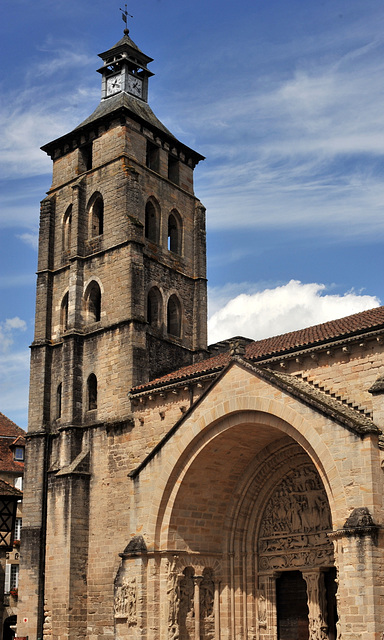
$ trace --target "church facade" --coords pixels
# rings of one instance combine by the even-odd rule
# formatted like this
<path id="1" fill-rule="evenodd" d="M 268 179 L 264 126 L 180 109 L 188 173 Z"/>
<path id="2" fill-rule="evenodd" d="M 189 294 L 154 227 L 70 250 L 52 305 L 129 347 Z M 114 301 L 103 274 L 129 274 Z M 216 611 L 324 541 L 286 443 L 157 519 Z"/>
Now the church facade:
<path id="1" fill-rule="evenodd" d="M 25 480 L 18 635 L 34 640 L 104 640 L 381 640 L 384 632 L 384 544 L 383 539 L 384 307 L 258 342 L 239 337 L 207 347 L 205 209 L 193 192 L 193 169 L 203 157 L 176 139 L 148 106 L 149 58 L 135 45 L 126 29 L 123 39 L 101 56 L 102 102 L 78 128 L 43 147 L 53 160 L 53 183 L 41 207 L 35 338 L 31 350 L 30 410 Z"/>

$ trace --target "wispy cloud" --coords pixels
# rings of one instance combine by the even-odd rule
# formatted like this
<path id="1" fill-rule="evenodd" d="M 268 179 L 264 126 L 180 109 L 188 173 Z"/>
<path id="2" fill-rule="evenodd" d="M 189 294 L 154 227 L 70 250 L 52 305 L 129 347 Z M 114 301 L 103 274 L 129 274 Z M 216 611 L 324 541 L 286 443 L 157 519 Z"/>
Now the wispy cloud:
<path id="1" fill-rule="evenodd" d="M 38 233 L 26 232 L 17 236 L 21 241 L 35 250 L 39 249 L 38 248 Z"/>
<path id="2" fill-rule="evenodd" d="M 260 339 L 314 325 L 378 306 L 380 302 L 376 297 L 353 291 L 340 295 L 327 293 L 327 288 L 324 284 L 314 283 L 303 283 L 292 280 L 286 284 L 254 292 L 257 285 L 253 284 L 229 285 L 211 290 L 211 314 L 208 324 L 209 342 L 212 343 L 238 334 L 255 339 Z"/>

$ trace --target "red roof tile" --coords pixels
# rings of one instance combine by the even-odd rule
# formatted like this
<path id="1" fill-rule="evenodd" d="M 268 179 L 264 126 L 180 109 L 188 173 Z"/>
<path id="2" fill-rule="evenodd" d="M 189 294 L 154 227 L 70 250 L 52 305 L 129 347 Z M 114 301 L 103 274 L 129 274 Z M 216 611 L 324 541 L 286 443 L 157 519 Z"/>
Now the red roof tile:
<path id="1" fill-rule="evenodd" d="M 338 339 L 370 330 L 379 329 L 384 327 L 384 306 L 357 313 L 343 318 L 313 326 L 303 329 L 258 341 L 249 344 L 246 350 L 246 357 L 254 359 L 256 358 L 270 356 L 276 353 L 281 353 L 289 351 L 296 348 L 302 348 L 315 345 L 321 343 Z"/>
<path id="2" fill-rule="evenodd" d="M 252 360 L 260 360 L 286 353 L 292 350 L 313 346 L 330 341 L 339 340 L 353 335 L 384 328 L 384 305 L 370 310 L 361 312 L 339 319 L 280 335 L 249 343 L 245 351 L 245 358 Z M 230 359 L 229 351 L 218 355 L 180 369 L 132 389 L 133 393 L 139 393 L 145 390 L 199 376 L 219 371 L 229 363 Z"/>
<path id="3" fill-rule="evenodd" d="M 26 432 L 3 414 L 0 411 L 0 436 L 7 436 L 15 438 L 18 436 L 25 436 Z"/>

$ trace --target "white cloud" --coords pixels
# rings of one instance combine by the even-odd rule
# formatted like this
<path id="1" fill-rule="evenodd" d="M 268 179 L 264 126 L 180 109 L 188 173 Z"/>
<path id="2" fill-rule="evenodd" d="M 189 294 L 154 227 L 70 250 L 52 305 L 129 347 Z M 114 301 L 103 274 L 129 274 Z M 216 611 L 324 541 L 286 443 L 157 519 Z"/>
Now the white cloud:
<path id="1" fill-rule="evenodd" d="M 208 324 L 209 342 L 213 343 L 233 336 L 240 335 L 256 340 L 280 334 L 339 318 L 381 305 L 380 301 L 374 296 L 360 294 L 352 291 L 343 295 L 327 294 L 325 284 L 311 283 L 304 284 L 294 279 L 286 284 L 254 292 L 255 285 L 246 284 L 240 285 L 226 285 L 223 289 L 218 288 L 210 291 L 212 309 Z M 248 293 L 238 293 L 239 288 L 245 289 Z"/>
<path id="2" fill-rule="evenodd" d="M 36 250 L 38 249 L 38 233 L 27 232 L 16 236 L 23 242 L 29 246 Z"/>
<path id="3" fill-rule="evenodd" d="M 27 348 L 23 351 L 2 354 L 0 360 L 0 411 L 12 419 L 18 424 L 24 428 L 26 427 L 27 419 L 29 375 L 29 353 Z M 1 346 L 1 337 L 0 339 L 0 348 Z"/>
<path id="4" fill-rule="evenodd" d="M 2 322 L 0 322 L 0 352 L 4 353 L 8 351 L 13 344 L 14 340 L 14 331 L 25 331 L 27 327 L 26 322 L 18 317 L 16 316 L 12 318 L 9 318 Z M 4 364 L 3 356 L 2 358 L 2 364 Z"/>

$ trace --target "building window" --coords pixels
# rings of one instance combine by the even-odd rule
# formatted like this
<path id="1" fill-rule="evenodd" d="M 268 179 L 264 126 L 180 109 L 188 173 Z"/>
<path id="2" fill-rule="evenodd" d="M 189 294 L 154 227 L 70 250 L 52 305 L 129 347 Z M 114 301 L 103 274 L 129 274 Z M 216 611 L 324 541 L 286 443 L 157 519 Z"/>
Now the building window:
<path id="1" fill-rule="evenodd" d="M 11 564 L 5 564 L 5 572 L 4 593 L 8 593 L 12 590 L 18 589 L 19 565 Z"/>
<path id="2" fill-rule="evenodd" d="M 167 332 L 172 336 L 180 338 L 181 334 L 181 308 L 180 301 L 174 293 L 169 299 L 167 307 Z"/>
<path id="3" fill-rule="evenodd" d="M 168 250 L 173 252 L 177 254 L 181 254 L 182 240 L 182 227 L 180 218 L 177 212 L 173 211 L 168 218 Z"/>
<path id="4" fill-rule="evenodd" d="M 88 170 L 92 169 L 93 163 L 92 142 L 81 147 L 80 149 L 79 168 L 80 172 L 88 171 Z"/>
<path id="5" fill-rule="evenodd" d="M 91 323 L 100 321 L 101 317 L 101 292 L 99 284 L 95 281 L 92 281 L 88 286 L 85 295 L 85 307 L 86 319 L 87 323 Z"/>
<path id="6" fill-rule="evenodd" d="M 23 478 L 22 476 L 18 476 L 14 481 L 14 486 L 15 488 L 20 490 L 21 492 L 23 489 Z"/>
<path id="7" fill-rule="evenodd" d="M 160 216 L 153 203 L 150 201 L 146 203 L 145 214 L 145 237 L 149 240 L 154 243 L 159 243 L 159 226 L 160 228 L 159 220 Z"/>
<path id="8" fill-rule="evenodd" d="M 14 450 L 14 459 L 17 461 L 24 461 L 24 447 L 16 446 Z"/>
<path id="9" fill-rule="evenodd" d="M 18 517 L 17 517 L 15 521 L 15 528 L 14 539 L 16 540 L 20 540 L 21 538 L 21 532 L 22 522 L 22 518 Z"/>
<path id="10" fill-rule="evenodd" d="M 61 417 L 62 409 L 62 383 L 60 383 L 57 388 L 56 397 L 56 417 L 59 418 Z"/>
<path id="11" fill-rule="evenodd" d="M 93 197 L 93 202 L 89 208 L 90 224 L 90 237 L 96 237 L 103 234 L 104 228 L 104 207 L 102 195 L 98 195 Z"/>
<path id="12" fill-rule="evenodd" d="M 69 251 L 71 247 L 71 237 L 72 215 L 72 205 L 70 205 L 67 210 L 64 216 L 63 220 L 62 239 L 63 237 L 62 247 L 63 251 Z"/>
<path id="13" fill-rule="evenodd" d="M 87 385 L 88 403 L 87 401 L 88 410 L 93 410 L 97 409 L 97 380 L 96 375 L 92 373 L 88 378 Z"/>
<path id="14" fill-rule="evenodd" d="M 146 166 L 152 170 L 158 173 L 159 171 L 159 166 L 160 152 L 159 147 L 152 143 L 148 139 L 147 143 L 146 156 Z"/>
<path id="15" fill-rule="evenodd" d="M 60 323 L 61 331 L 64 332 L 68 329 L 68 314 L 69 300 L 68 291 L 64 296 L 62 300 L 60 314 Z"/>
<path id="16" fill-rule="evenodd" d="M 153 287 L 148 293 L 147 300 L 147 322 L 153 327 L 159 327 L 161 323 L 162 307 L 162 299 L 161 294 L 157 287 Z"/>
<path id="17" fill-rule="evenodd" d="M 179 160 L 173 156 L 169 155 L 168 158 L 168 176 L 169 180 L 173 182 L 175 184 L 179 184 Z"/>

